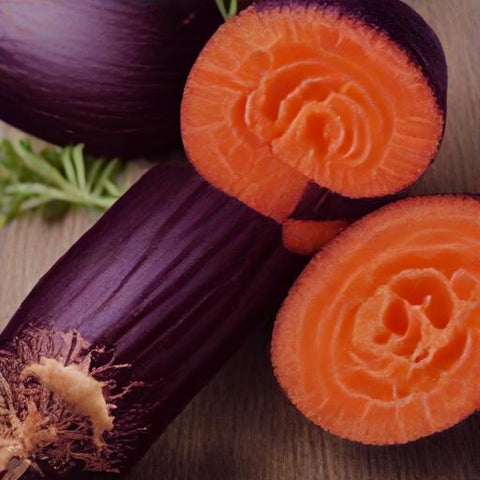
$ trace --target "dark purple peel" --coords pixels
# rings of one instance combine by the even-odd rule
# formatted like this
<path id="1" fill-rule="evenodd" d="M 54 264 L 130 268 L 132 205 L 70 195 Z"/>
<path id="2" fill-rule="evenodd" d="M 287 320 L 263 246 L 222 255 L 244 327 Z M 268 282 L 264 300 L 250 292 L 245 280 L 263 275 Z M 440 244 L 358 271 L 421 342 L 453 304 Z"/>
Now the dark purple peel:
<path id="1" fill-rule="evenodd" d="M 2 0 L 0 8 L 0 119 L 45 140 L 58 144 L 85 143 L 89 153 L 114 157 L 130 158 L 158 154 L 163 148 L 180 142 L 179 110 L 183 87 L 189 70 L 202 47 L 223 20 L 213 0 Z M 250 1 L 244 0 L 239 4 L 244 7 Z"/>
<path id="2" fill-rule="evenodd" d="M 0 337 L 0 346 L 7 352 L 0 355 L 4 373 L 14 393 L 24 387 L 18 375 L 28 362 L 23 358 L 57 357 L 64 364 L 91 361 L 90 375 L 99 381 L 107 382 L 106 399 L 114 404 L 114 430 L 102 434 L 106 444 L 104 453 L 111 470 L 123 471 L 131 466 L 255 328 L 269 318 L 286 294 L 289 287 L 306 262 L 303 258 L 289 253 L 281 246 L 281 227 L 207 184 L 186 164 L 167 164 L 153 168 L 88 231 L 54 266 L 41 280 L 23 303 Z M 50 472 L 53 460 L 45 452 L 32 458 L 45 471 Z M 78 332 L 77 342 L 85 341 L 88 349 L 73 348 L 70 340 L 62 341 L 65 332 Z M 82 471 L 82 461 L 70 459 L 64 470 L 69 473 Z M 85 438 L 82 443 L 74 443 L 74 451 L 95 451 Z M 15 403 L 18 416 L 25 415 L 23 401 Z M 30 378 L 31 387 L 42 390 L 42 386 Z"/>
<path id="3" fill-rule="evenodd" d="M 307 188 L 301 200 L 290 217 L 291 219 L 302 220 L 317 220 L 321 221 L 338 220 L 356 220 L 378 209 L 387 204 L 409 195 L 411 189 L 408 188 L 395 195 L 390 195 L 382 197 L 366 198 L 357 199 L 345 197 L 315 183 L 311 183 Z"/>
<path id="4" fill-rule="evenodd" d="M 260 0 L 255 3 L 255 7 L 259 10 L 271 8 L 294 8 L 314 5 L 323 8 L 333 9 L 341 16 L 345 15 L 383 32 L 405 51 L 409 56 L 421 69 L 433 91 L 439 107 L 445 116 L 447 108 L 447 95 L 448 75 L 445 55 L 441 44 L 435 32 L 415 10 L 401 0 Z"/>

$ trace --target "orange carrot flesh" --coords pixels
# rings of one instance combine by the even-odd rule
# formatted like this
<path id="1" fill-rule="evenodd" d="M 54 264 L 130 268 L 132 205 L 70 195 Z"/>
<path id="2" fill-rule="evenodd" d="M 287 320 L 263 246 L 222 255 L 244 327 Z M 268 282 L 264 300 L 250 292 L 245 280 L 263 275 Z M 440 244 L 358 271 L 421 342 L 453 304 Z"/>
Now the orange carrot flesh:
<path id="1" fill-rule="evenodd" d="M 311 220 L 299 220 L 289 219 L 283 225 L 282 229 L 283 239 L 283 243 L 286 248 L 291 251 L 303 255 L 310 256 L 316 253 L 334 238 L 349 225 L 349 222 L 342 220 L 321 221 Z"/>
<path id="2" fill-rule="evenodd" d="M 406 199 L 383 208 L 350 226 L 313 259 L 292 289 L 276 321 L 271 352 L 276 377 L 290 399 L 307 418 L 338 436 L 369 444 L 390 444 L 405 443 L 450 427 L 474 412 L 480 405 L 480 237 L 480 200 L 465 196 L 433 196 Z"/>
<path id="3" fill-rule="evenodd" d="M 421 70 L 402 49 L 384 34 L 358 20 L 307 4 L 291 8 L 273 7 L 262 10 L 251 7 L 222 26 L 206 45 L 193 68 L 186 86 L 182 107 L 182 136 L 188 156 L 200 173 L 213 184 L 264 214 L 283 221 L 298 203 L 309 181 L 313 181 L 335 192 L 353 198 L 381 196 L 397 192 L 414 182 L 432 161 L 443 133 L 443 115 L 436 103 L 435 96 Z"/>

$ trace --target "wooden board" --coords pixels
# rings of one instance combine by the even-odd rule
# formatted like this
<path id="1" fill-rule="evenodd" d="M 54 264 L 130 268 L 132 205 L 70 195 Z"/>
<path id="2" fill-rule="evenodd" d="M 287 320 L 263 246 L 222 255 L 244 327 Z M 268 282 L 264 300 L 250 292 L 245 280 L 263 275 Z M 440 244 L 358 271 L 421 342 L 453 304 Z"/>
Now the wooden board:
<path id="1" fill-rule="evenodd" d="M 170 427 L 145 458 L 125 477 L 129 480 L 437 480 L 480 480 L 480 418 L 475 415 L 449 431 L 406 446 L 382 448 L 368 447 L 335 438 L 310 424 L 290 405 L 277 386 L 271 372 L 268 353 L 270 332 L 267 328 L 258 333 L 225 367 Z M 445 46 L 450 70 L 449 111 L 447 134 L 439 159 L 418 185 L 421 192 L 480 191 L 480 0 L 409 0 L 411 4 L 434 26 Z M 93 221 L 86 213 L 76 212 L 60 223 L 49 225 L 35 218 L 21 220 L 0 231 L 0 324 L 4 325 L 43 272 L 54 262 Z M 2 125 L 0 130 L 8 135 L 18 134 Z"/>

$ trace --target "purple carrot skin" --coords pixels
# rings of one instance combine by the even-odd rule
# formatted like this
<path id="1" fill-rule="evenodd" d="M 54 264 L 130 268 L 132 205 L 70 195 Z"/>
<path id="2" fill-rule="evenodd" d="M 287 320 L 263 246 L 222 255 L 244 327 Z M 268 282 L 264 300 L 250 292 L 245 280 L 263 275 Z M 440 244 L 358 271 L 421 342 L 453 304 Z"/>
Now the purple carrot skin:
<path id="1" fill-rule="evenodd" d="M 323 221 L 351 219 L 349 220 L 356 220 L 388 204 L 401 198 L 409 196 L 412 189 L 408 188 L 398 194 L 381 197 L 352 199 L 333 192 L 326 188 L 311 182 L 306 189 L 301 199 L 290 218 L 296 220 L 316 220 Z"/>
<path id="2" fill-rule="evenodd" d="M 414 10 L 399 0 L 264 0 L 258 2 L 220 27 L 203 49 L 193 67 L 186 85 L 182 106 L 182 136 L 188 156 L 200 173 L 214 185 L 281 223 L 289 218 L 325 219 L 353 218 L 377 208 L 414 183 L 434 160 L 443 139 L 446 118 L 447 68 L 443 49 L 434 31 Z M 327 211 L 317 208 L 323 204 Z"/>
<path id="3" fill-rule="evenodd" d="M 161 153 L 163 147 L 180 142 L 179 109 L 183 87 L 189 70 L 203 45 L 223 20 L 213 0 L 21 0 L 3 0 L 0 12 L 0 28 L 2 39 L 0 46 L 0 119 L 30 133 L 55 144 L 85 143 L 88 151 L 93 154 L 127 158 Z M 244 0 L 240 6 L 250 3 Z"/>
<path id="4" fill-rule="evenodd" d="M 0 463 L 18 471 L 15 478 L 36 478 L 38 468 L 51 479 L 56 471 L 69 476 L 87 470 L 121 472 L 132 465 L 253 330 L 272 315 L 306 261 L 288 252 L 282 247 L 280 226 L 210 186 L 187 164 L 165 164 L 152 169 L 89 230 L 41 280 L 23 303 L 0 337 L 0 392 L 10 412 L 0 427 L 13 455 L 0 449 Z M 84 403 L 77 390 L 71 390 L 65 385 L 75 385 L 90 402 Z M 28 462 L 33 463 L 27 474 L 21 475 Z"/>

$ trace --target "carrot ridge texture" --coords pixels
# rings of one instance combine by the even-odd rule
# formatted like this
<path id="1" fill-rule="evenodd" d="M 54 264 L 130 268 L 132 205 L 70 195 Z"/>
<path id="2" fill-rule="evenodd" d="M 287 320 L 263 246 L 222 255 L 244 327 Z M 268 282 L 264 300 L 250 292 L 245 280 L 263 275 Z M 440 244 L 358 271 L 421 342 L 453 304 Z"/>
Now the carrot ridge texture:
<path id="1" fill-rule="evenodd" d="M 444 130 L 447 76 L 443 50 L 434 32 L 416 12 L 398 0 L 269 1 L 257 3 L 221 26 L 203 49 L 189 76 L 182 104 L 182 136 L 188 156 L 200 174 L 216 186 L 262 213 L 278 221 L 283 221 L 293 213 L 312 182 L 343 196 L 351 198 L 381 197 L 399 192 L 414 182 L 428 167 L 436 155 Z"/>
<path id="2" fill-rule="evenodd" d="M 0 398 L 5 411 L 0 421 L 3 445 L 0 449 L 0 477 L 19 478 L 11 475 L 9 460 L 13 458 L 27 462 L 33 472 L 21 480 L 53 479 L 62 476 L 86 479 L 86 471 L 123 472 L 131 467 L 187 404 L 214 375 L 255 329 L 273 317 L 293 282 L 306 264 L 306 259 L 285 250 L 281 240 L 281 226 L 214 188 L 201 178 L 187 162 L 161 164 L 151 169 L 85 233 L 36 285 L 0 335 Z"/>
<path id="3" fill-rule="evenodd" d="M 475 197 L 447 195 L 410 198 L 391 204 L 365 217 L 345 230 L 313 259 L 292 288 L 277 318 L 274 329 L 271 352 L 275 375 L 289 398 L 302 413 L 312 421 L 338 436 L 368 444 L 390 444 L 405 443 L 437 432 L 454 425 L 478 409 L 480 404 L 480 222 L 480 201 Z"/>

